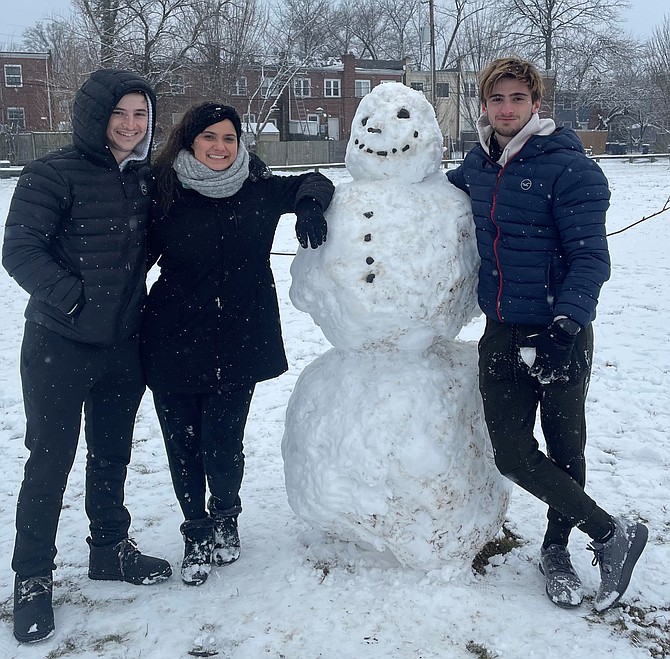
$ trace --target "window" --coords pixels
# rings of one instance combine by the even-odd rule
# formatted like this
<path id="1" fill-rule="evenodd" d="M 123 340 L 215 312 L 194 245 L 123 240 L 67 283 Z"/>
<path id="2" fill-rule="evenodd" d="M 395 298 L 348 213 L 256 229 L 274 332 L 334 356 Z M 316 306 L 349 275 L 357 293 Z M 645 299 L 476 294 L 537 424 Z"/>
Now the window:
<path id="1" fill-rule="evenodd" d="M 10 87 L 23 87 L 22 72 L 22 65 L 15 65 L 5 64 L 4 67 L 5 82 L 5 86 Z"/>
<path id="2" fill-rule="evenodd" d="M 562 100 L 562 106 L 564 110 L 572 110 L 573 108 L 573 99 L 568 97 L 564 97 Z"/>
<path id="3" fill-rule="evenodd" d="M 410 87 L 415 90 L 422 92 L 424 91 L 424 83 L 422 82 L 410 82 Z"/>
<path id="4" fill-rule="evenodd" d="M 242 124 L 246 126 L 247 123 L 252 124 L 256 123 L 256 115 L 252 113 L 244 113 L 242 117 Z"/>
<path id="5" fill-rule="evenodd" d="M 478 91 L 476 83 L 470 82 L 466 82 L 464 86 L 464 96 L 467 98 L 477 98 L 478 94 Z"/>
<path id="6" fill-rule="evenodd" d="M 440 98 L 448 98 L 450 95 L 450 82 L 437 82 L 436 85 L 436 96 Z"/>
<path id="7" fill-rule="evenodd" d="M 173 95 L 183 95 L 185 92 L 185 86 L 184 79 L 183 75 L 177 74 L 172 74 L 169 79 L 170 91 L 169 93 Z"/>
<path id="8" fill-rule="evenodd" d="M 236 80 L 234 95 L 247 96 L 247 77 L 241 77 Z"/>
<path id="9" fill-rule="evenodd" d="M 264 77 L 261 84 L 261 94 L 263 98 L 268 98 L 272 95 L 277 95 L 275 88 L 274 90 L 275 77 Z"/>
<path id="10" fill-rule="evenodd" d="M 371 87 L 370 80 L 355 80 L 355 97 L 362 98 L 370 92 Z"/>
<path id="11" fill-rule="evenodd" d="M 305 97 L 311 97 L 311 79 L 307 78 L 294 78 L 293 84 L 294 92 L 296 96 Z"/>
<path id="12" fill-rule="evenodd" d="M 25 130 L 26 126 L 25 121 L 25 108 L 9 107 L 6 110 L 7 122 L 12 130 Z"/>
<path id="13" fill-rule="evenodd" d="M 325 79 L 324 82 L 324 97 L 341 97 L 341 91 L 340 80 L 336 79 Z"/>

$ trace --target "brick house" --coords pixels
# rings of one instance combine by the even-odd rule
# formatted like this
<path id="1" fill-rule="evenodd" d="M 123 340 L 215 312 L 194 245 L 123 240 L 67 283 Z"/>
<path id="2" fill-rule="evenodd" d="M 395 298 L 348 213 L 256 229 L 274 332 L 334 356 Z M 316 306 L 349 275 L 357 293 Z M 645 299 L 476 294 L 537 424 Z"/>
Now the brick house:
<path id="1" fill-rule="evenodd" d="M 327 66 L 282 70 L 271 67 L 250 66 L 236 82 L 233 93 L 223 101 L 236 108 L 245 122 L 261 125 L 266 119 L 278 129 L 281 141 L 320 139 L 348 140 L 351 122 L 362 97 L 378 84 L 391 81 L 404 82 L 404 65 L 402 61 L 390 60 L 357 60 L 353 54 L 346 54 L 340 62 Z M 187 107 L 203 99 L 202 87 L 195 72 L 184 69 L 174 79 L 169 88 L 157 90 L 161 96 L 158 109 L 158 122 L 163 133 L 177 122 Z"/>
<path id="2" fill-rule="evenodd" d="M 0 132 L 36 132 L 57 130 L 58 124 L 55 114 L 55 107 L 52 95 L 52 62 L 50 53 L 6 52 L 0 52 L 0 126 Z"/>

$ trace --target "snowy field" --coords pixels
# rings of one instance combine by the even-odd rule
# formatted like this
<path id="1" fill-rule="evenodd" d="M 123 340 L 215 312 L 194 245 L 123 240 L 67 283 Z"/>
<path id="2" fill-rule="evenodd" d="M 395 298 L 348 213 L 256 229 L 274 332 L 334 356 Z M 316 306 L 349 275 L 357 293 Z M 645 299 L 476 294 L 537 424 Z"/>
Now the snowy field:
<path id="1" fill-rule="evenodd" d="M 235 564 L 214 570 L 204 586 L 185 586 L 177 575 L 183 547 L 179 529 L 181 518 L 170 484 L 159 428 L 149 395 L 143 402 L 136 427 L 134 452 L 127 485 L 127 502 L 133 517 L 132 533 L 142 550 L 169 559 L 177 573 L 169 581 L 151 588 L 88 580 L 84 489 L 83 441 L 66 493 L 60 528 L 54 593 L 56 634 L 35 646 L 19 646 L 11 634 L 13 518 L 26 451 L 23 445 L 24 422 L 18 368 L 25 295 L 2 269 L 0 273 L 0 474 L 0 659 L 108 658 L 113 659 L 183 659 L 208 655 L 221 659 L 319 659 L 613 658 L 670 657 L 670 407 L 670 260 L 670 210 L 609 239 L 614 271 L 602 294 L 596 324 L 596 351 L 589 399 L 588 490 L 607 510 L 642 520 L 650 527 L 650 540 L 622 602 L 600 616 L 589 605 L 599 579 L 586 548 L 588 538 L 576 530 L 571 541 L 572 556 L 589 595 L 579 610 L 560 610 L 548 601 L 536 562 L 544 528 L 545 506 L 515 488 L 504 526 L 520 539 L 517 548 L 492 557 L 483 575 L 475 571 L 454 582 L 441 571 L 420 572 L 398 566 L 352 545 L 329 540 L 297 518 L 287 504 L 280 447 L 287 401 L 301 369 L 330 347 L 309 316 L 294 309 L 288 297 L 290 256 L 273 256 L 290 371 L 281 378 L 258 385 L 245 438 L 247 470 L 242 492 L 244 511 L 239 520 L 243 555 Z M 661 209 L 670 195 L 670 162 L 601 162 L 613 190 L 607 230 L 614 232 Z M 292 215 L 283 218 L 275 241 L 276 252 L 295 252 Z M 0 215 L 5 218 L 15 181 L 0 179 Z M 481 317 L 465 328 L 460 338 L 476 341 L 482 329 Z M 349 178 L 343 169 L 324 170 L 337 184 Z"/>

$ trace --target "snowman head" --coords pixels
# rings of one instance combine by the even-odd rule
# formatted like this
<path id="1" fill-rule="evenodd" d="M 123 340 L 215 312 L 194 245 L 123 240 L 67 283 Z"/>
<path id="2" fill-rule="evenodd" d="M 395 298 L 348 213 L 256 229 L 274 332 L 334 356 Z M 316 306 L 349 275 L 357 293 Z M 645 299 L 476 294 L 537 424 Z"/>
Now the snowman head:
<path id="1" fill-rule="evenodd" d="M 422 181 L 426 176 L 438 170 L 443 156 L 443 138 L 432 107 L 423 94 L 400 83 L 394 82 L 378 85 L 362 99 L 352 122 L 351 135 L 347 147 L 345 163 L 353 179 L 382 180 L 398 178 L 405 182 L 414 183 Z"/>

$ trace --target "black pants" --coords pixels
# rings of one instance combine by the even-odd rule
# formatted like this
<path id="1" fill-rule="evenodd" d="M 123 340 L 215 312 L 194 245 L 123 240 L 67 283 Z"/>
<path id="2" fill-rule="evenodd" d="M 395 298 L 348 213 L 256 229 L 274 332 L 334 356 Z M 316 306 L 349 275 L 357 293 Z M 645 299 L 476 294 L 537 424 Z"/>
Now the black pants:
<path id="1" fill-rule="evenodd" d="M 479 387 L 483 400 L 485 417 L 499 471 L 526 490 L 549 505 L 547 530 L 543 544 L 567 544 L 571 529 L 576 526 L 593 538 L 602 538 L 609 530 L 611 517 L 583 492 L 586 479 L 585 447 L 586 441 L 585 404 L 590 375 L 593 350 L 593 331 L 590 325 L 578 334 L 572 356 L 569 382 L 541 385 L 536 378 L 530 376 L 528 367 L 520 358 L 519 343 L 523 338 L 542 329 L 536 326 L 500 324 L 488 318 L 485 331 L 479 343 Z M 534 428 L 539 405 L 540 421 L 547 453 L 541 452 L 534 436 Z"/>
<path id="2" fill-rule="evenodd" d="M 207 516 L 206 501 L 206 488 L 210 490 L 209 511 L 231 516 L 241 513 L 240 490 L 244 472 L 243 436 L 254 387 L 250 386 L 223 392 L 200 394 L 187 394 L 159 391 L 153 391 L 155 406 L 163 435 L 174 489 L 185 519 L 190 520 L 201 519 Z"/>
<path id="3" fill-rule="evenodd" d="M 98 347 L 72 341 L 34 323 L 26 322 L 21 352 L 21 373 L 26 422 L 26 447 L 30 450 L 18 499 L 16 518 L 16 537 L 12 566 L 14 571 L 24 577 L 55 568 L 54 559 L 57 553 L 55 542 L 64 493 L 76 453 L 81 424 L 82 405 L 85 417 L 85 435 L 87 447 L 85 508 L 90 524 L 91 537 L 95 545 L 112 544 L 127 537 L 131 517 L 124 504 L 124 486 L 131 450 L 134 421 L 145 387 L 140 362 L 137 336 L 112 347 Z"/>

